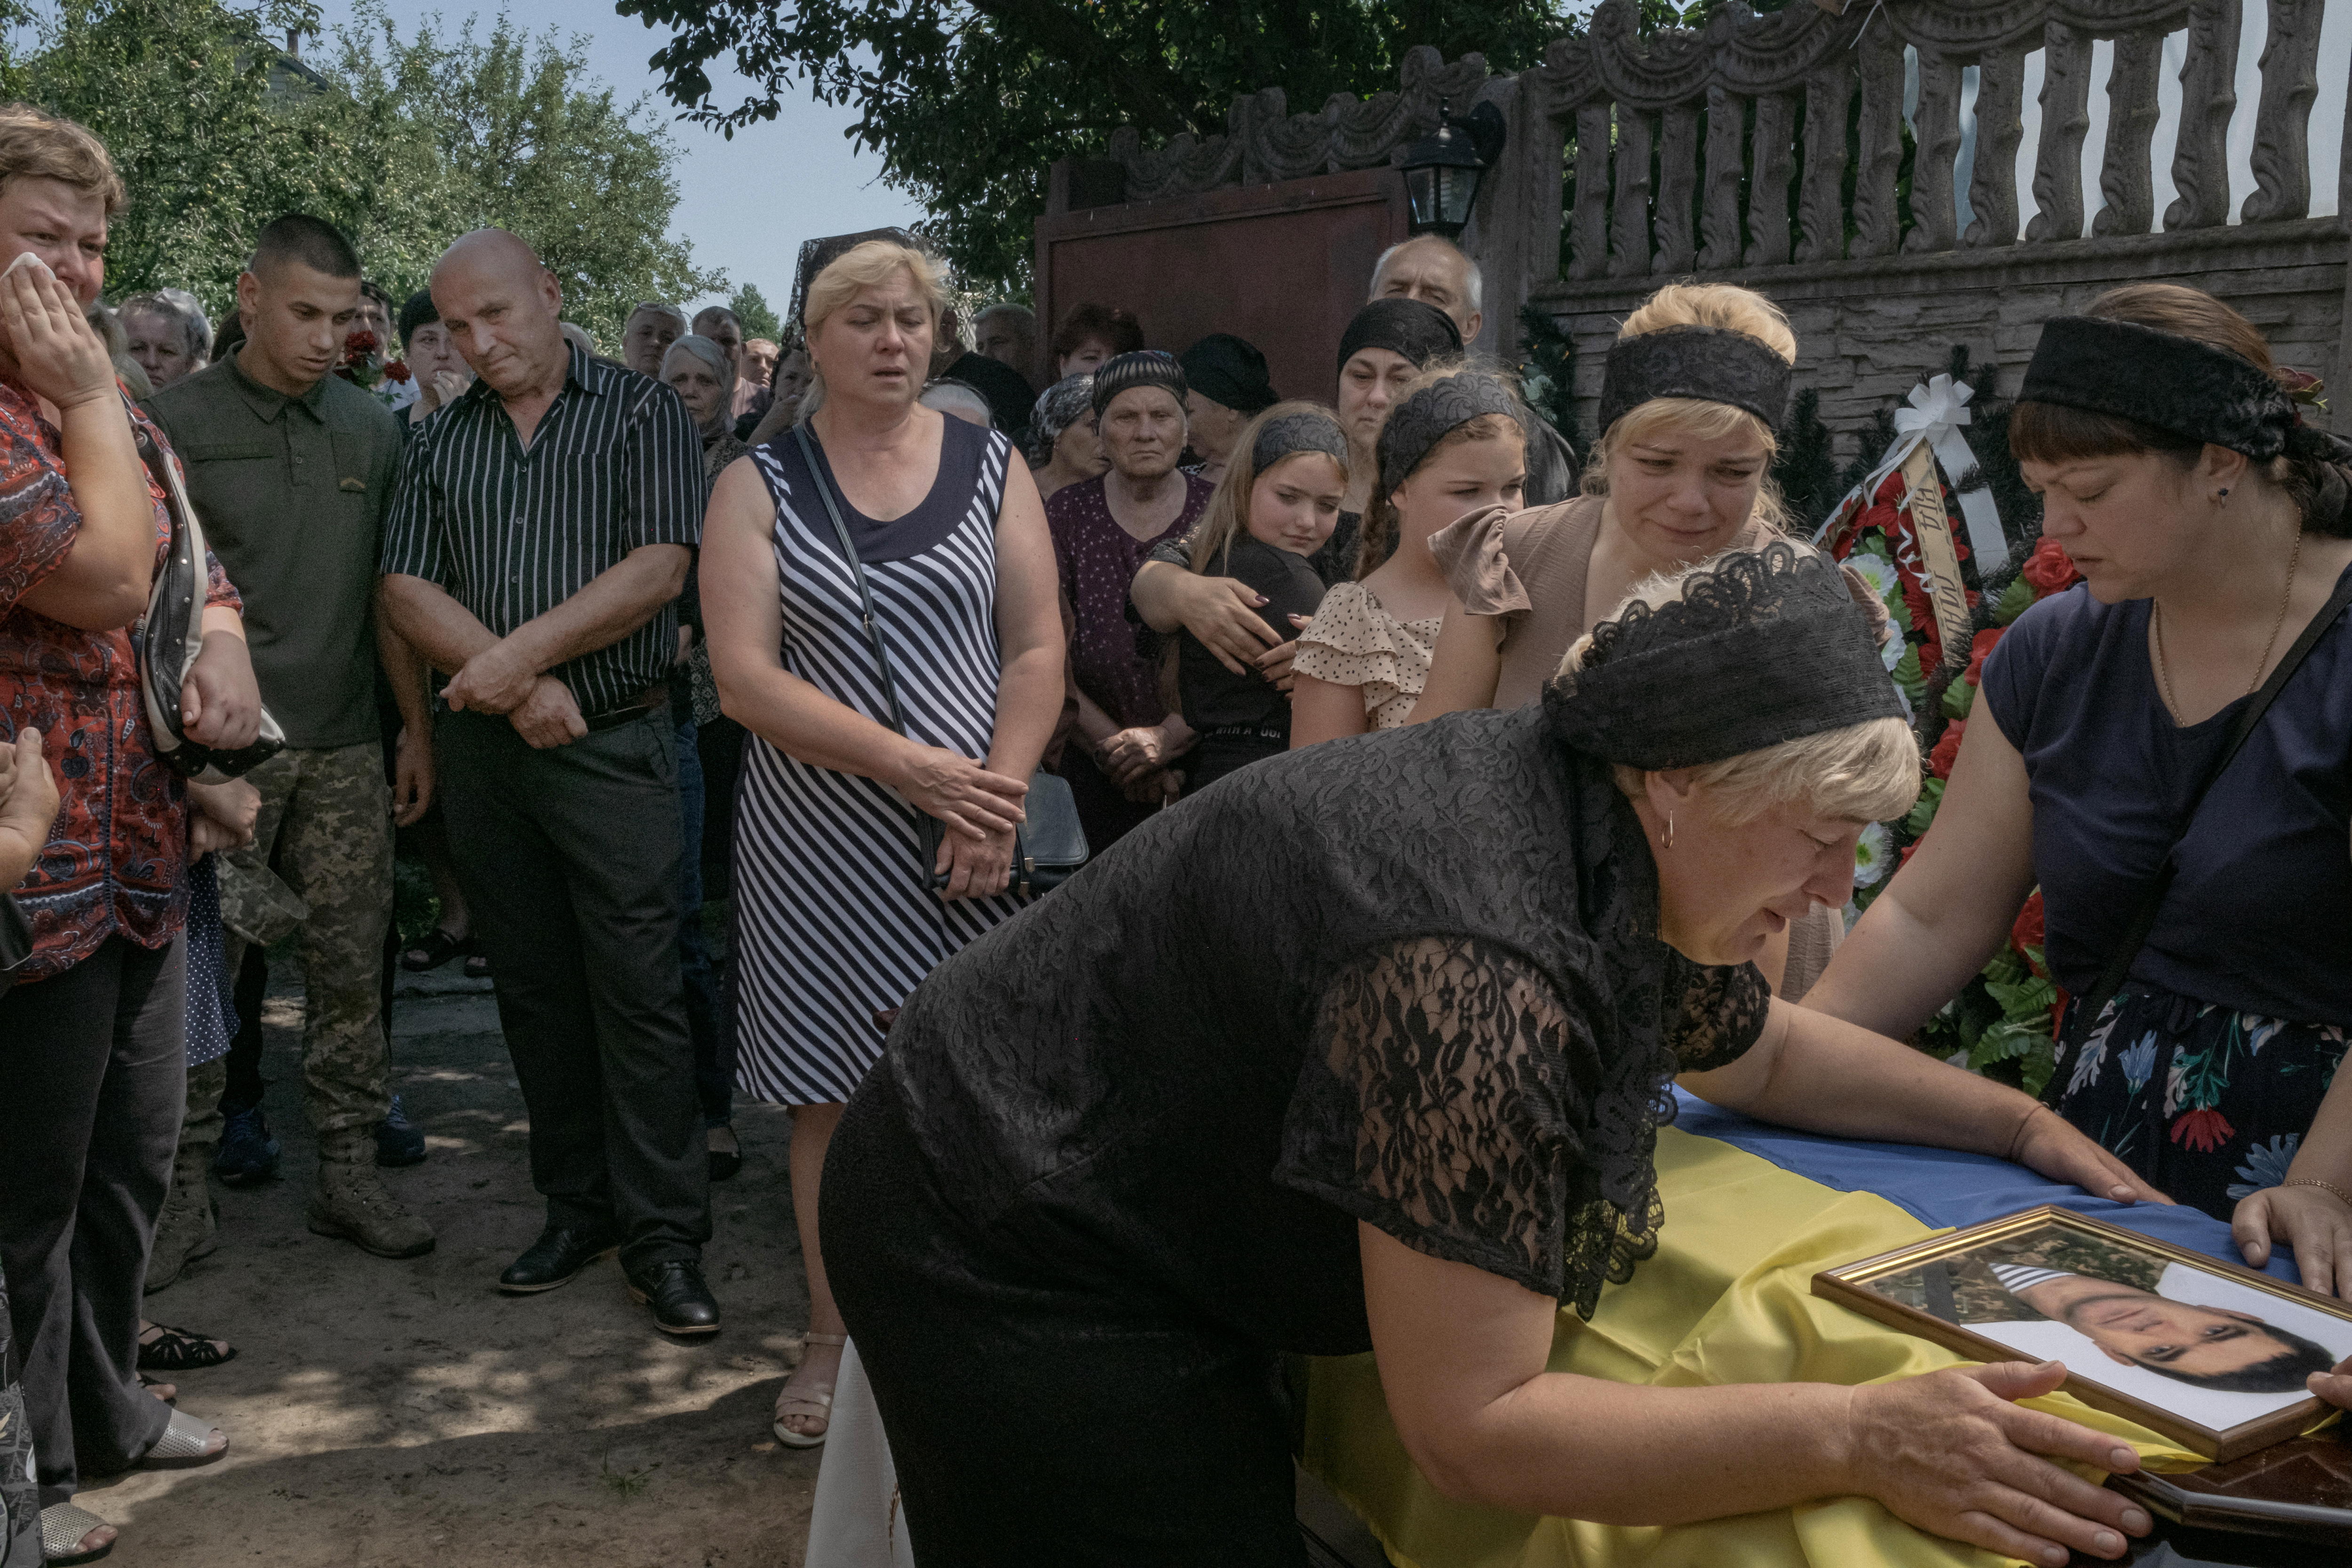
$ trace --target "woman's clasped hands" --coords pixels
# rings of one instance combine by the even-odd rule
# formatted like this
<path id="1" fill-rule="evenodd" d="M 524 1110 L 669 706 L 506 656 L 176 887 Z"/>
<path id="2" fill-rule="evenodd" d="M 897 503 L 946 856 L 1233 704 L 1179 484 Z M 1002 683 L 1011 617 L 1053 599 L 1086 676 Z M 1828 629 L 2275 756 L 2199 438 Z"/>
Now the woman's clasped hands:
<path id="1" fill-rule="evenodd" d="M 1023 805 L 1029 789 L 1027 782 L 998 773 L 947 749 L 909 744 L 890 783 L 911 805 L 947 826 L 933 870 L 949 878 L 940 896 L 949 900 L 991 896 L 1003 891 L 1009 884 L 1017 826 L 1026 819 Z"/>

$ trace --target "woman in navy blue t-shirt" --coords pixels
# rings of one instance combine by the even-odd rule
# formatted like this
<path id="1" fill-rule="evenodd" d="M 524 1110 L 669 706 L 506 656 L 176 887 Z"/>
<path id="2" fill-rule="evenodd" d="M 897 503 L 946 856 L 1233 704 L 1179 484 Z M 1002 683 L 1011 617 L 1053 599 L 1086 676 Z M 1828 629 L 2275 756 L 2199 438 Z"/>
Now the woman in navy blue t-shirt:
<path id="1" fill-rule="evenodd" d="M 2352 447 L 2301 426 L 2259 331 L 2210 296 L 2174 285 L 2133 285 L 2045 328 L 2009 430 L 2012 449 L 2044 505 L 2043 533 L 2065 550 L 2085 582 L 2034 605 L 2009 629 L 1983 668 L 1980 696 L 1994 722 L 1969 726 L 1932 831 L 1845 942 L 1806 1005 L 1899 1038 L 1911 1033 L 1979 970 L 2037 882 L 2044 894 L 2048 963 L 2070 997 L 2090 991 L 2125 941 L 2143 890 L 2171 851 L 2177 875 L 2117 995 L 2093 1017 L 2070 1002 L 2048 1100 L 2060 1113 L 2175 1199 L 2233 1220 L 2245 1256 L 2259 1265 L 2274 1240 L 2292 1245 L 2307 1285 L 2352 1296 L 2352 1084 L 2336 1081 L 2352 1022 L 2352 615 L 2330 624 L 2200 805 L 2190 806 L 2242 708 L 2352 572 Z"/>

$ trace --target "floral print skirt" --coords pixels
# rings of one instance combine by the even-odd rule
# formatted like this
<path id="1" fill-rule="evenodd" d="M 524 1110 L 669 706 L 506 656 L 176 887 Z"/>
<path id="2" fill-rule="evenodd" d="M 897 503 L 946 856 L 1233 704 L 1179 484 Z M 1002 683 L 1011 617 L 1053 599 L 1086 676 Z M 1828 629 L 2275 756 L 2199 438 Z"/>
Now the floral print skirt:
<path id="1" fill-rule="evenodd" d="M 2065 1042 L 2045 1098 L 2065 1119 L 2168 1196 L 2226 1220 L 2241 1198 L 2281 1183 L 2347 1049 L 2344 1026 L 2274 1020 L 2132 982 L 2084 1029 L 2078 1001 L 2070 1002 L 2060 1038 Z"/>

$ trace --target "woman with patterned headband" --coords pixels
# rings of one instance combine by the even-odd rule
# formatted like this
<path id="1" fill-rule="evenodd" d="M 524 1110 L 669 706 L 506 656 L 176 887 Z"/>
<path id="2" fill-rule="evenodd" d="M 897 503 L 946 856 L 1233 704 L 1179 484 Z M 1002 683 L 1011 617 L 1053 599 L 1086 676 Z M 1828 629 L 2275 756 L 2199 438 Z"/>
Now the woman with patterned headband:
<path id="1" fill-rule="evenodd" d="M 1453 594 L 1423 691 L 1411 712 L 1415 723 L 1469 708 L 1516 707 L 1537 699 L 1568 647 L 1644 577 L 1694 564 L 1729 548 L 1756 549 L 1781 534 L 1786 514 L 1769 474 L 1790 389 L 1797 344 L 1781 311 L 1759 293 L 1728 285 L 1668 285 L 1628 316 L 1607 361 L 1601 400 L 1600 436 L 1584 471 L 1584 495 L 1557 505 L 1518 511 L 1497 506 L 1459 520 L 1430 541 Z M 1838 899 L 1795 920 L 1759 963 L 1779 994 L 1798 1000 L 1820 974 L 1843 931 Z"/>
<path id="2" fill-rule="evenodd" d="M 1376 1352 L 1387 1404 L 1412 1458 L 1457 1498 L 1525 1513 L 1664 1524 L 1863 1494 L 1924 1528 L 2042 1561 L 2062 1543 L 2115 1558 L 2147 1514 L 2042 1457 L 2131 1469 L 2118 1441 L 2011 1403 L 2054 1388 L 2062 1369 L 1978 1365 L 1876 1386 L 1636 1387 L 1546 1371 L 1561 1306 L 1590 1316 L 1604 1284 L 1631 1278 L 1664 1224 L 1653 1154 L 1666 1081 L 1749 1114 L 1829 1132 L 2006 1152 L 2052 1177 L 2131 1196 L 2122 1165 L 2023 1095 L 1769 995 L 1750 961 L 1790 913 L 1843 887 L 1860 831 L 1915 795 L 1918 757 L 1864 616 L 1824 557 L 1780 541 L 1653 585 L 1572 651 L 1542 703 L 1334 742 L 1254 764 L 1247 788 L 1218 786 L 1135 830 L 1073 882 L 940 967 L 914 994 L 835 1135 L 823 1185 L 823 1252 L 888 1434 L 915 1561 L 965 1568 L 1048 1563 L 1288 1565 L 1300 1562 L 1277 1352 Z"/>
<path id="3" fill-rule="evenodd" d="M 1808 1004 L 1898 1037 L 1948 1001 L 2004 939 L 2030 888 L 2043 889 L 2046 961 L 2069 1002 L 2048 1099 L 2060 1113 L 2170 1196 L 2233 1221 L 2250 1262 L 2288 1242 L 2307 1286 L 2352 1296 L 2352 1075 L 2340 1074 L 2352 1014 L 2352 446 L 2304 426 L 2257 329 L 2218 300 L 2177 285 L 2132 285 L 2044 327 L 2009 428 L 2026 480 L 2043 496 L 2043 530 L 2084 580 L 2021 615 L 1992 651 L 1933 829 L 1850 937 Z M 2282 667 L 2292 671 L 2231 756 L 2239 724 Z"/>
<path id="4" fill-rule="evenodd" d="M 1451 594 L 1428 542 L 1439 531 L 1468 513 L 1519 507 L 1526 477 L 1528 410 L 1512 384 L 1489 370 L 1458 364 L 1430 370 L 1410 384 L 1381 426 L 1376 448 L 1379 471 L 1365 513 L 1356 581 L 1335 585 L 1299 639 L 1292 695 L 1294 747 L 1405 724 L 1420 694 Z"/>

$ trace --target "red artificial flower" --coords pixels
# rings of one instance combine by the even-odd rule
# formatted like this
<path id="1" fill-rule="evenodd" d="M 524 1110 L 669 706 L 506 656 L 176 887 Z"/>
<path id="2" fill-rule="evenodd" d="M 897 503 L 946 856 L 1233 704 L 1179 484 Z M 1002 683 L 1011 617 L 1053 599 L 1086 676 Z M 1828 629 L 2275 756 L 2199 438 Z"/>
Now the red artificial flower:
<path id="1" fill-rule="evenodd" d="M 2074 563 L 2056 542 L 2045 537 L 2039 542 L 2021 569 L 2021 574 L 2041 596 L 2062 591 L 2082 578 Z"/>
<path id="2" fill-rule="evenodd" d="M 1901 593 L 1914 629 L 1926 639 L 1918 649 L 1919 667 L 1923 673 L 1934 670 L 1941 662 L 1940 636 L 1931 600 L 1925 592 L 1907 581 L 1901 581 Z"/>
<path id="3" fill-rule="evenodd" d="M 1961 742 L 1966 721 L 1955 720 L 1948 724 L 1941 737 L 1930 752 L 1928 760 L 1932 774 L 1938 779 L 1948 779 Z"/>
<path id="4" fill-rule="evenodd" d="M 2013 924 L 2010 938 L 2011 947 L 2021 956 L 2027 956 L 2027 950 L 2043 948 L 2045 940 L 2045 921 L 2043 897 L 2038 888 L 2028 899 Z M 2036 965 L 2037 972 L 2042 972 L 2042 966 Z"/>
<path id="5" fill-rule="evenodd" d="M 1987 658 L 2001 637 L 2003 628 L 1995 627 L 1978 632 L 1971 640 L 1969 662 L 1963 677 L 1967 684 L 1977 687 L 1979 683 L 1981 670 Z"/>
<path id="6" fill-rule="evenodd" d="M 2174 1142 L 2195 1152 L 2209 1153 L 2226 1143 L 2234 1134 L 2233 1129 L 2218 1110 L 2200 1108 L 2187 1112 L 2174 1121 L 2169 1136 Z"/>
<path id="7" fill-rule="evenodd" d="M 1924 841 L 1923 837 L 1905 847 L 1898 857 L 1898 871 L 1906 865 Z"/>
<path id="8" fill-rule="evenodd" d="M 389 361 L 384 369 L 385 378 L 395 383 L 404 383 L 412 380 L 412 374 L 403 360 Z"/>

